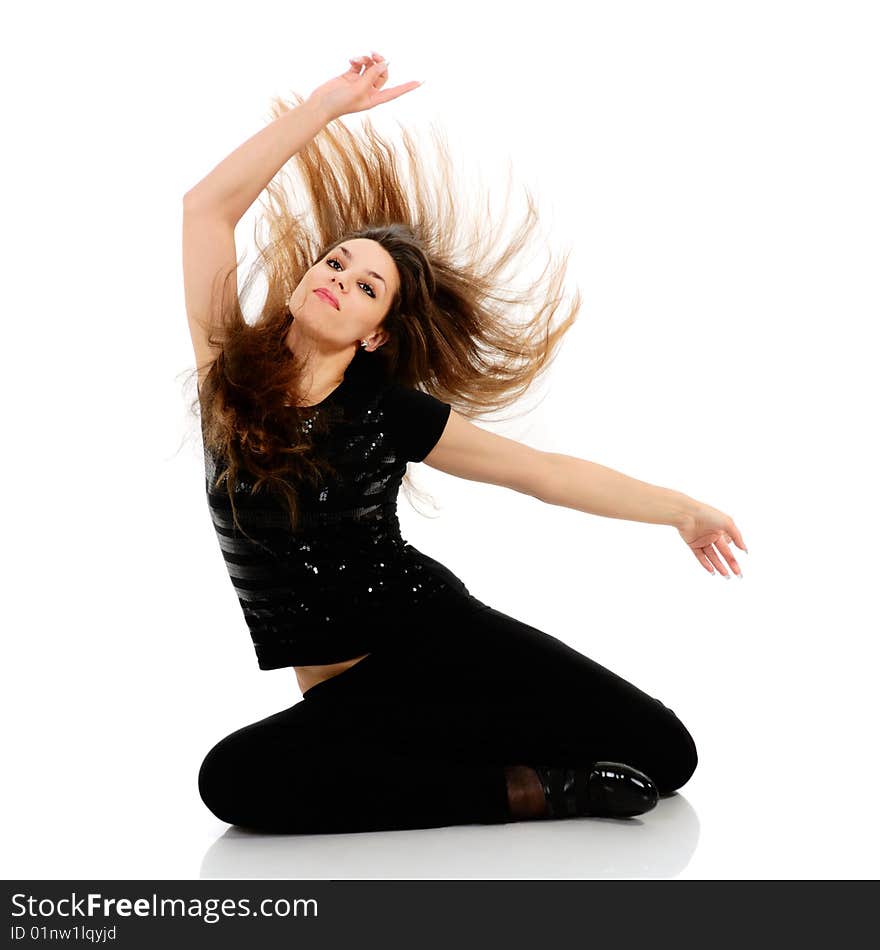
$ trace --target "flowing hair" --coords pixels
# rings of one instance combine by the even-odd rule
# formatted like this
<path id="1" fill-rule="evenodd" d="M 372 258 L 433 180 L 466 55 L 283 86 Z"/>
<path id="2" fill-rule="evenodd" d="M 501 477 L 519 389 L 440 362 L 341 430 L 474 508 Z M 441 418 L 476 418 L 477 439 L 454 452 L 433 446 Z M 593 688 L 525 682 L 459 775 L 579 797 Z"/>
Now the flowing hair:
<path id="1" fill-rule="evenodd" d="M 539 215 L 528 188 L 526 216 L 507 243 L 498 241 L 502 221 L 492 228 L 491 214 L 462 215 L 462 200 L 443 133 L 432 127 L 432 141 L 440 172 L 432 176 L 412 134 L 400 127 L 409 166 L 409 181 L 403 181 L 400 151 L 366 119 L 358 134 L 336 118 L 293 156 L 306 187 L 307 213 L 296 214 L 279 175 L 265 188 L 268 198 L 253 233 L 259 254 L 238 293 L 233 291 L 238 265 L 218 274 L 212 297 L 209 342 L 220 350 L 202 381 L 191 409 L 200 413 L 205 448 L 227 462 L 214 487 L 224 481 L 235 514 L 235 486 L 280 493 L 286 500 L 292 529 L 297 527 L 297 478 L 315 482 L 334 467 L 313 449 L 313 436 L 328 424 L 308 408 L 290 405 L 290 394 L 300 392 L 306 361 L 284 343 L 293 318 L 287 301 L 308 270 L 339 243 L 359 237 L 377 241 L 395 261 L 401 283 L 381 326 L 389 335 L 386 343 L 371 353 L 357 351 L 353 362 L 366 361 L 385 378 L 422 390 L 446 402 L 468 419 L 514 404 L 551 363 L 560 340 L 573 323 L 581 306 L 580 291 L 563 310 L 561 291 L 569 254 L 554 262 L 551 254 L 541 273 L 520 290 L 511 288 L 506 268 L 520 264 L 528 252 Z M 262 277 L 268 289 L 255 322 L 247 323 L 241 306 Z M 294 106 L 277 97 L 272 99 L 271 118 L 278 118 Z M 253 481 L 239 484 L 240 473 L 248 473 Z M 269 231 L 265 242 L 258 233 L 261 224 Z M 293 92 L 296 106 L 305 100 Z"/>

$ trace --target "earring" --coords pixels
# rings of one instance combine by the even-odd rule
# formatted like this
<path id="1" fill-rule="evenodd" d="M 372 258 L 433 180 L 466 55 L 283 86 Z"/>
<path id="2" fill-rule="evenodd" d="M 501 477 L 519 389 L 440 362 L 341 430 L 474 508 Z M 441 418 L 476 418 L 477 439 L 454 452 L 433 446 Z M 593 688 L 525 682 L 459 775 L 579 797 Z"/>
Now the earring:
<path id="1" fill-rule="evenodd" d="M 366 347 L 368 345 L 367 342 L 368 341 L 361 341 L 361 345 L 362 347 Z"/>

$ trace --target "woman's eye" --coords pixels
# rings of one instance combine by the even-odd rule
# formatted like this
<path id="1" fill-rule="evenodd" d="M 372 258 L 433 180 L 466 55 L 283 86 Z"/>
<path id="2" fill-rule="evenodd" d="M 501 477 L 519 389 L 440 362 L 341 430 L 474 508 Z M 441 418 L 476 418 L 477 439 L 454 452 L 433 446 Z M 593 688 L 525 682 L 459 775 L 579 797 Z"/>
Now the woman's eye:
<path id="1" fill-rule="evenodd" d="M 360 281 L 359 286 L 363 287 L 368 288 L 370 292 L 369 295 L 375 299 L 376 295 L 371 285 Z M 331 258 L 326 262 L 330 265 L 334 264 L 339 264 L 339 260 L 335 258 Z"/>

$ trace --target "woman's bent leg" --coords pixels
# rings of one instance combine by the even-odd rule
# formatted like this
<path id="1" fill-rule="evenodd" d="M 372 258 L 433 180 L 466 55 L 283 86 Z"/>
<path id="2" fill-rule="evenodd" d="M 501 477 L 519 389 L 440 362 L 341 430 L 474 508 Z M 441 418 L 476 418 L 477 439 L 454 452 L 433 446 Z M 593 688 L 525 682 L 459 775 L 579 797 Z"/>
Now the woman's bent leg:
<path id="1" fill-rule="evenodd" d="M 669 794 L 689 781 L 699 761 L 693 736 L 670 708 L 558 639 L 483 604 L 461 623 L 456 641 L 461 650 L 456 658 L 444 650 L 456 668 L 455 704 L 446 704 L 436 725 L 449 737 L 453 718 L 462 717 L 459 727 L 466 746 L 480 751 L 481 761 L 503 761 L 508 765 L 532 763 L 546 765 L 575 766 L 605 760 L 623 762 L 643 771 L 655 782 L 661 795 Z M 435 659 L 432 680 L 442 675 Z"/>
<path id="2" fill-rule="evenodd" d="M 290 708 L 234 732 L 216 744 L 203 760 L 198 777 L 199 792 L 206 806 L 222 821 L 259 831 L 287 833 L 325 833 L 434 827 L 448 825 L 510 821 L 503 768 L 489 765 L 463 765 L 398 753 L 383 746 L 380 719 L 372 717 L 370 729 L 352 719 L 352 710 L 344 704 L 320 708 L 304 700 Z"/>
<path id="3" fill-rule="evenodd" d="M 470 598 L 458 613 L 426 612 L 384 650 L 374 652 L 346 671 L 309 689 L 300 703 L 225 737 L 207 754 L 199 774 L 199 791 L 207 807 L 221 820 L 262 831 L 293 833 L 384 830 L 513 820 L 507 782 L 513 767 L 533 765 L 586 766 L 597 760 L 621 761 L 645 772 L 665 795 L 685 784 L 697 766 L 697 751 L 689 732 L 668 707 L 558 639 Z"/>

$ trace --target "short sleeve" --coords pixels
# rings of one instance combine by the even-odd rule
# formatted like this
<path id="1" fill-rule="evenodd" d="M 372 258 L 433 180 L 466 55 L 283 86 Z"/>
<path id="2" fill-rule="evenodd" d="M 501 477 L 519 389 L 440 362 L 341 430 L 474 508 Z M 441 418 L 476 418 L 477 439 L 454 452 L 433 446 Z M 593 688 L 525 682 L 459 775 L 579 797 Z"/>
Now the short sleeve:
<path id="1" fill-rule="evenodd" d="M 384 394 L 383 403 L 389 436 L 395 447 L 407 461 L 420 462 L 428 455 L 438 442 L 444 430 L 451 411 L 452 406 L 422 391 L 404 386 L 398 383 L 391 383 Z"/>

